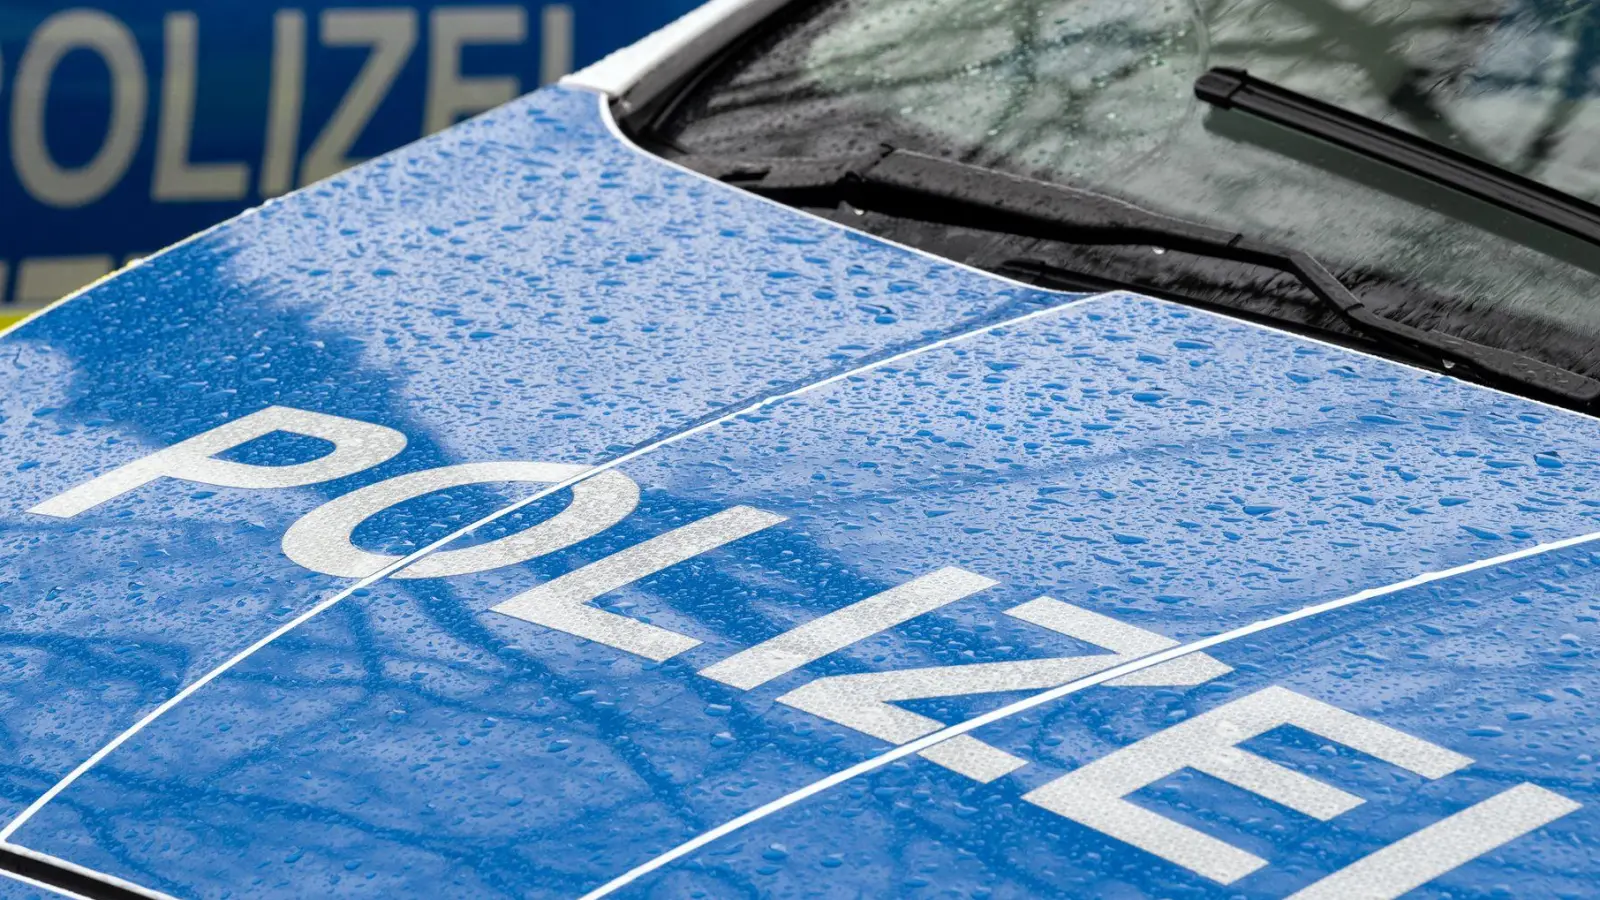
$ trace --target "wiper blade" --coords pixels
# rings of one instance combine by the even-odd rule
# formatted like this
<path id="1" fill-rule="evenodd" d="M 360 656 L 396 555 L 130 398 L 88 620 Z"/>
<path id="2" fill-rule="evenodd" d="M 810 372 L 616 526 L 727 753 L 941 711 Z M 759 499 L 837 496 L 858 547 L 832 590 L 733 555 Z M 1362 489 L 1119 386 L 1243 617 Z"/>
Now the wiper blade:
<path id="1" fill-rule="evenodd" d="M 885 146 L 858 157 L 838 159 L 737 159 L 674 153 L 675 160 L 708 176 L 793 205 L 831 207 L 843 202 L 857 208 L 916 220 L 1080 245 L 1146 245 L 1198 256 L 1255 265 L 1291 274 L 1356 332 L 1408 358 L 1459 374 L 1463 368 L 1487 383 L 1512 385 L 1569 405 L 1588 407 L 1600 400 L 1600 381 L 1509 351 L 1397 322 L 1373 312 L 1313 256 L 1234 233 L 1167 216 L 1104 195 Z"/>
<path id="2" fill-rule="evenodd" d="M 1508 170 L 1337 106 L 1297 93 L 1237 69 L 1219 67 L 1208 70 L 1194 83 L 1196 97 L 1218 108 L 1238 111 L 1321 140 L 1488 203 L 1592 243 L 1600 244 L 1600 207 Z"/>

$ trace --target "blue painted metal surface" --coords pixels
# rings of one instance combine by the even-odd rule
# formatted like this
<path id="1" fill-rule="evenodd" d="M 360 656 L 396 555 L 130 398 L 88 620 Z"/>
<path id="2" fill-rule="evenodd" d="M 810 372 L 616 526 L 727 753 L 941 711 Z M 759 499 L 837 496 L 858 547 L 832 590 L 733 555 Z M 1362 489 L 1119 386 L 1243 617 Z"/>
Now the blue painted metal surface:
<path id="1" fill-rule="evenodd" d="M 0 897 L 4 900 L 56 900 L 60 895 L 49 890 L 6 877 L 0 875 Z"/>
<path id="2" fill-rule="evenodd" d="M 521 565 L 453 577 L 379 581 L 263 649 L 153 722 L 30 818 L 12 840 L 175 895 L 572 896 L 712 827 L 891 746 L 777 700 L 819 676 L 1103 653 L 1100 647 L 1003 614 L 1045 594 L 1169 639 L 1194 640 L 1319 602 L 1597 529 L 1600 423 L 1405 367 L 1129 294 L 1075 301 L 944 264 L 705 182 L 627 148 L 603 126 L 595 96 L 553 89 L 234 223 L 95 290 L 3 340 L 28 389 L 7 401 L 0 446 L 13 473 L 5 514 L 5 812 L 13 814 L 171 693 L 350 581 L 300 569 L 278 547 L 291 522 L 333 496 L 431 465 L 513 459 L 595 464 L 748 402 L 996 321 L 1057 307 L 1026 322 L 942 345 L 717 425 L 620 466 L 643 491 L 637 510 L 604 534 Z M 1593 788 L 1585 720 L 1591 556 L 1580 547 L 1380 599 L 1210 650 L 1220 667 L 1196 686 L 1096 687 L 975 732 L 1022 767 L 986 784 L 923 760 L 906 760 L 788 808 L 632 885 L 630 896 L 964 895 L 1279 896 L 1486 795 L 1495 779 L 1533 781 L 1589 806 L 1452 874 L 1435 892 L 1516 880 L 1558 893 L 1596 875 L 1584 830 Z M 1279 732 L 1250 745 L 1357 792 L 1368 804 L 1323 824 L 1204 781 L 1164 781 L 1146 798 L 1265 857 L 1272 865 L 1227 888 L 1021 800 L 1022 794 L 1112 751 L 1264 686 L 1279 684 L 1473 757 L 1472 767 L 1426 784 Z M 273 403 L 385 424 L 408 435 L 408 449 L 374 469 L 311 488 L 253 492 L 158 481 L 70 521 L 41 520 L 28 507 L 124 462 Z M 661 663 L 491 611 L 492 605 L 642 541 L 737 505 L 769 510 L 786 521 L 605 595 L 599 606 L 702 642 Z M 828 612 L 950 565 L 993 579 L 995 585 L 744 691 L 698 674 L 704 667 Z M 499 507 L 508 494 L 457 489 L 395 506 L 356 531 L 362 548 L 407 553 Z M 1005 693 L 908 701 L 907 708 L 949 724 L 1017 697 Z M 472 542 L 521 530 L 562 507 L 564 494 L 494 523 Z M 320 451 L 289 440 L 254 448 L 251 462 L 292 462 Z"/>
<path id="3" fill-rule="evenodd" d="M 146 0 L 107 0 L 83 6 L 30 0 L 7 3 L 0 18 L 0 209 L 0 315 L 36 307 L 136 256 L 153 252 L 269 198 L 328 174 L 325 159 L 369 159 L 430 132 L 430 107 L 445 108 L 476 94 L 498 103 L 639 38 L 699 4 L 693 0 L 566 0 L 560 3 L 480 2 L 242 4 L 220 0 L 176 4 Z M 377 46 L 384 60 L 359 98 L 351 92 Z M 334 125 L 346 100 L 353 129 Z M 437 19 L 466 16 L 466 31 Z M 465 93 L 450 86 L 459 79 L 472 82 Z M 64 44 L 71 49 L 59 58 L 48 48 Z"/>
<path id="4" fill-rule="evenodd" d="M 1028 724 L 1032 765 L 1003 782 L 979 787 L 925 763 L 895 766 L 759 823 L 719 849 L 646 880 L 632 896 L 730 896 L 749 883 L 774 896 L 807 896 L 820 877 L 850 886 L 862 895 L 1283 897 L 1367 855 L 1520 783 L 1532 783 L 1583 804 L 1583 808 L 1434 880 L 1415 897 L 1593 896 L 1597 851 L 1595 735 L 1595 587 L 1600 558 L 1591 550 L 1568 550 L 1319 616 L 1210 651 L 1236 671 L 1194 691 L 1092 688 L 1046 708 Z M 1195 771 L 1166 778 L 1132 798 L 1141 806 L 1263 857 L 1270 865 L 1226 887 L 1024 801 L 1023 794 L 1083 765 L 1269 686 L 1281 686 L 1471 757 L 1469 766 L 1434 781 L 1296 728 L 1277 729 L 1242 746 L 1355 795 L 1362 805 L 1330 821 L 1320 822 Z"/>

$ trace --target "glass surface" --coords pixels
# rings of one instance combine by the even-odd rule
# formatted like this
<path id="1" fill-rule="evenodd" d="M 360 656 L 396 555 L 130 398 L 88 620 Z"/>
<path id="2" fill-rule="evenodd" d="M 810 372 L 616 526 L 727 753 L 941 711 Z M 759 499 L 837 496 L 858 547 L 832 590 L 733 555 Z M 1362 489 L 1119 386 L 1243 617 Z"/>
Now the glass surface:
<path id="1" fill-rule="evenodd" d="M 658 134 L 690 152 L 728 156 L 846 156 L 883 143 L 1109 193 L 1150 208 L 1310 251 L 1361 294 L 1364 280 L 1419 287 L 1434 300 L 1396 318 L 1540 357 L 1589 374 L 1600 374 L 1600 248 L 1244 115 L 1213 110 L 1193 97 L 1193 81 L 1210 66 L 1232 66 L 1494 162 L 1587 199 L 1600 199 L 1600 1 L 1578 0 L 1497 3 L 1432 1 L 1355 3 L 1326 0 L 1227 0 L 1196 5 L 1178 0 L 835 0 L 806 8 L 706 80 L 659 128 Z"/>

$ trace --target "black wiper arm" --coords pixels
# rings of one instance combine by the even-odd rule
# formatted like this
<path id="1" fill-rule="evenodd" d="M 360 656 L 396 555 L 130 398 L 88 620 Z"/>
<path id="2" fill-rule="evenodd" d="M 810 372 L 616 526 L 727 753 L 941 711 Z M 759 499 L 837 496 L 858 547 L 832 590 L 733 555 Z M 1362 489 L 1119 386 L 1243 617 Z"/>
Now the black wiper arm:
<path id="1" fill-rule="evenodd" d="M 1218 67 L 1205 72 L 1195 83 L 1196 97 L 1218 108 L 1239 111 L 1316 138 L 1499 207 L 1591 243 L 1600 244 L 1600 207 L 1508 170 L 1361 115 L 1287 89 L 1237 69 Z"/>
<path id="2" fill-rule="evenodd" d="M 1427 361 L 1449 370 L 1459 366 L 1492 383 L 1509 383 L 1569 404 L 1588 407 L 1600 400 L 1600 381 L 1515 353 L 1400 323 L 1374 313 L 1311 255 L 1161 214 L 1103 195 L 885 146 L 864 156 L 842 159 L 732 159 L 690 154 L 677 157 L 677 161 L 714 178 L 791 204 L 832 207 L 840 203 L 915 220 L 967 227 L 1072 244 L 1101 245 L 1147 245 L 1205 257 L 1256 265 L 1292 274 L 1319 300 L 1338 313 L 1354 330 L 1408 358 Z"/>

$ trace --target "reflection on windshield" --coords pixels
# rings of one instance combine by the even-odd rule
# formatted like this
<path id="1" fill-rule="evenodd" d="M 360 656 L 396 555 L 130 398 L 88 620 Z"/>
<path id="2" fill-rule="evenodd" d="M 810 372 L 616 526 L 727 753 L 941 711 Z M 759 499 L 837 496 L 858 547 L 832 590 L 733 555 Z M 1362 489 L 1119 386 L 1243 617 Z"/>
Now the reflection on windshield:
<path id="1" fill-rule="evenodd" d="M 1450 3 L 1378 4 L 1355 12 L 1324 0 L 1284 0 L 1264 8 L 1285 21 L 1283 30 L 1262 32 L 1219 15 L 1213 54 L 1248 59 L 1258 74 L 1525 175 L 1586 199 L 1600 198 L 1600 7 L 1590 0 L 1537 0 L 1499 5 Z M 1295 18 L 1304 23 L 1291 35 Z"/>
<path id="2" fill-rule="evenodd" d="M 1202 62 L 1248 65 L 1256 75 L 1372 117 L 1589 199 L 1600 199 L 1600 7 L 1591 0 L 1538 0 L 1495 8 L 1456 2 L 1376 3 L 1355 11 L 1328 0 L 1209 2 L 1202 11 L 1181 0 L 1145 4 L 1114 0 L 1017 0 L 993 5 L 951 0 L 860 4 L 810 44 L 804 59 L 805 76 L 834 93 L 877 96 L 881 110 L 933 129 L 956 144 L 1060 175 L 1082 174 L 1108 156 L 1127 162 L 1149 149 L 1184 104 Z"/>
<path id="3" fill-rule="evenodd" d="M 1600 281 L 1597 249 L 1326 147 L 1276 134 L 1255 134 L 1233 114 L 1209 112 L 1192 97 L 1193 80 L 1210 65 L 1232 65 L 1590 198 L 1600 200 L 1600 2 L 1579 0 L 1463 4 L 1431 0 L 1355 4 L 1321 0 L 1215 0 L 1199 8 L 1181 0 L 994 0 L 834 0 L 723 73 L 664 130 L 679 145 L 705 154 L 843 156 L 885 143 L 1116 194 L 1147 207 L 1306 249 L 1340 270 L 1355 267 L 1428 288 L 1452 302 L 1418 315 L 1432 325 L 1473 340 L 1540 354 L 1553 363 L 1590 372 L 1600 370 Z"/>
<path id="4" fill-rule="evenodd" d="M 1192 82 L 1202 71 L 1201 36 L 1190 7 L 1181 0 L 1145 3 L 1128 0 L 1065 3 L 1036 0 L 994 5 L 955 0 L 879 3 L 817 37 L 804 60 L 808 76 L 827 92 L 864 100 L 877 110 L 934 135 L 964 162 L 1019 168 L 1069 182 L 1112 178 L 1168 142 L 1187 111 Z"/>

